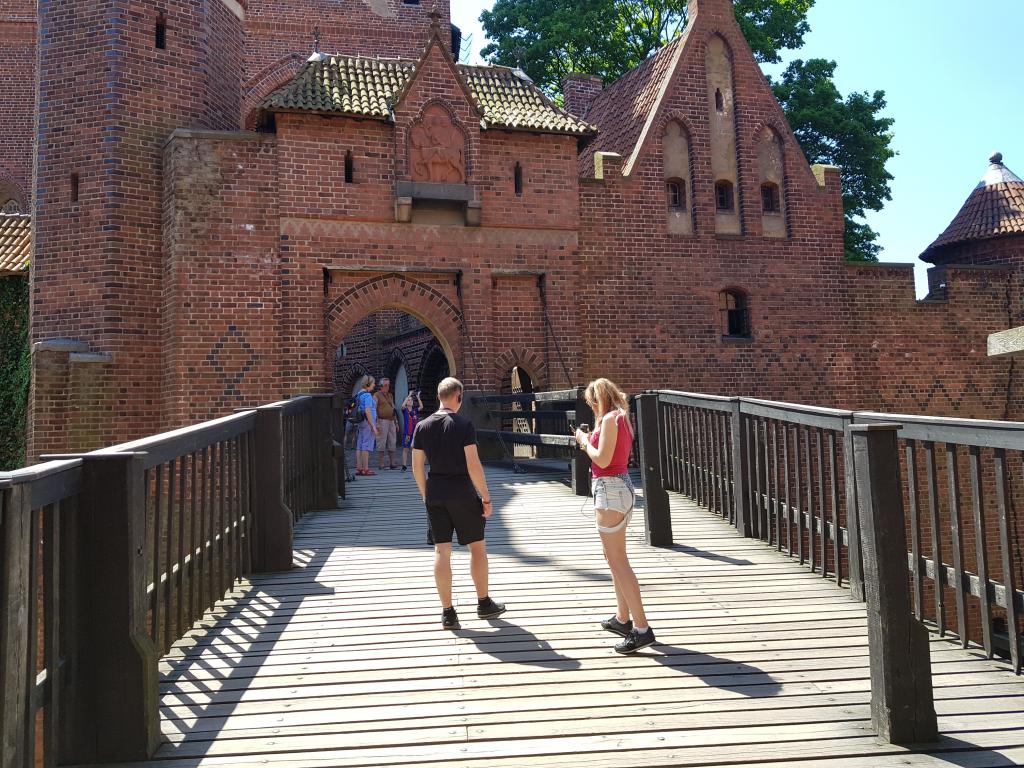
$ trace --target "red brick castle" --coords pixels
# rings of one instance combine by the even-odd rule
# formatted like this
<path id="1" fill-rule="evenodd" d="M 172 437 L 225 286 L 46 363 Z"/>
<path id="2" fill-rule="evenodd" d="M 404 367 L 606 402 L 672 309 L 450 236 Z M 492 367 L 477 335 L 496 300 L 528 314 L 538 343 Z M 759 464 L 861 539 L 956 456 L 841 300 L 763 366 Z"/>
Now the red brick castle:
<path id="1" fill-rule="evenodd" d="M 684 35 L 609 87 L 584 75 L 569 78 L 564 109 L 552 103 L 517 69 L 456 64 L 448 2 L 398 0 L 70 0 L 54 3 L 14 0 L 0 10 L 4 142 L 0 150 L 0 195 L 33 215 L 31 457 L 47 451 L 89 448 L 223 414 L 232 408 L 334 387 L 339 344 L 365 317 L 384 308 L 414 315 L 433 333 L 450 369 L 473 389 L 497 389 L 513 367 L 526 371 L 536 387 L 562 387 L 607 374 L 631 389 L 667 387 L 842 406 L 995 418 L 1021 417 L 1020 384 L 1009 362 L 986 358 L 988 333 L 1020 324 L 1021 209 L 1011 208 L 1023 185 L 1008 172 L 987 193 L 1009 201 L 996 219 L 977 217 L 928 252 L 936 265 L 929 300 L 914 301 L 911 265 L 854 265 L 844 262 L 842 200 L 837 169 L 808 165 L 733 16 L 730 0 L 690 0 L 691 21 Z"/>

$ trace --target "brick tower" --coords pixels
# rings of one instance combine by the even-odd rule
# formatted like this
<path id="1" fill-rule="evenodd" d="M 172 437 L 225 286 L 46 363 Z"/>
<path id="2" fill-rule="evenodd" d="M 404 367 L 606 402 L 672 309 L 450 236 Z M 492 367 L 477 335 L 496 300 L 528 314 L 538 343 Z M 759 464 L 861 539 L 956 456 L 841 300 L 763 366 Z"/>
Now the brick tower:
<path id="1" fill-rule="evenodd" d="M 3 127 L 3 139 L 0 143 L 0 210 L 8 205 L 19 208 L 20 212 L 28 213 L 31 199 L 31 184 L 33 160 L 32 147 L 34 128 L 36 5 L 35 0 L 5 0 L 0 6 L 0 48 L 4 53 L 3 67 L 0 71 L 0 123 Z"/>
<path id="2" fill-rule="evenodd" d="M 39 64 L 35 258 L 32 271 L 34 366 L 29 456 L 54 448 L 80 450 L 158 430 L 160 409 L 162 265 L 162 149 L 172 130 L 179 127 L 230 129 L 238 126 L 244 7 L 234 0 L 167 0 L 159 5 L 135 0 L 67 0 L 42 3 L 39 9 Z"/>

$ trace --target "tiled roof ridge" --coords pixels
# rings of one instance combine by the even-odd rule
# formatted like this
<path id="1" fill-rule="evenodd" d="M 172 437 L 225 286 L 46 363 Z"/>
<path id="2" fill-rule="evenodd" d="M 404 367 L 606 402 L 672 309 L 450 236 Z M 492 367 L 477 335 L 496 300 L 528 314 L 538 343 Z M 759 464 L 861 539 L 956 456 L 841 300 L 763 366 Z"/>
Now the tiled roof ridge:
<path id="1" fill-rule="evenodd" d="M 1016 235 L 1024 236 L 1024 182 L 1009 174 L 1014 180 L 979 185 L 972 192 L 946 229 L 925 251 L 921 258 L 929 262 L 942 249 L 971 242 Z"/>
<path id="2" fill-rule="evenodd" d="M 289 83 L 271 93 L 263 102 L 264 109 L 279 111 L 305 111 L 389 120 L 393 119 L 392 111 L 410 86 L 423 59 L 360 56 L 326 52 L 307 62 Z M 582 137 L 596 134 L 596 128 L 557 105 L 530 80 L 511 67 L 491 64 L 460 64 L 449 58 L 461 86 L 486 127 L 567 134 Z M 381 73 L 381 81 L 365 82 L 363 76 L 370 70 Z M 430 46 L 423 51 L 429 56 Z"/>

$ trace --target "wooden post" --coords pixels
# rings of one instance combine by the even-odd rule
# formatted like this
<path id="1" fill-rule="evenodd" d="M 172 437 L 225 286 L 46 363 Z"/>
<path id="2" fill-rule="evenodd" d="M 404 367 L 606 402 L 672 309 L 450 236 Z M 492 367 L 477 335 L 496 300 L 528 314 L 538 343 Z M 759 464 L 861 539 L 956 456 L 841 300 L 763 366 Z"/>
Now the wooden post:
<path id="1" fill-rule="evenodd" d="M 67 738 L 61 745 L 61 754 L 77 763 L 137 761 L 151 758 L 160 741 L 158 674 L 159 652 L 150 638 L 147 624 L 149 571 L 147 567 L 146 500 L 143 453 L 119 453 L 83 457 L 81 497 L 74 529 L 75 572 L 68 574 L 72 608 L 76 612 L 75 635 L 67 639 L 68 665 L 60 708 L 67 725 Z"/>
<path id="2" fill-rule="evenodd" d="M 748 536 L 750 529 L 750 501 L 748 497 L 746 480 L 748 472 L 748 450 L 747 443 L 742 427 L 741 399 L 737 398 L 732 401 L 732 407 L 730 423 L 731 433 L 732 467 L 733 496 L 735 523 L 738 532 L 743 536 Z"/>
<path id="3" fill-rule="evenodd" d="M 29 729 L 29 704 L 35 676 L 28 669 L 29 647 L 29 602 L 32 595 L 31 552 L 31 504 L 26 486 L 16 485 L 0 492 L 3 520 L 0 526 L 0 629 L 0 677 L 3 681 L 3 693 L 0 697 L 0 767 L 5 768 L 18 768 L 26 763 L 29 752 L 27 739 L 34 738 L 34 728 Z"/>
<path id="4" fill-rule="evenodd" d="M 345 409 L 345 398 L 336 393 L 331 399 L 332 451 L 334 463 L 334 470 L 337 493 L 340 498 L 346 498 L 346 465 L 345 442 L 347 427 Z"/>
<path id="5" fill-rule="evenodd" d="M 320 509 L 333 509 L 337 507 L 338 499 L 338 492 L 334 462 L 333 439 L 333 424 L 332 395 L 313 395 L 312 400 L 312 454 L 311 459 L 317 466 L 316 506 Z"/>
<path id="6" fill-rule="evenodd" d="M 895 744 L 935 742 L 938 737 L 936 715 L 934 710 L 928 633 L 924 625 L 912 616 L 908 585 L 907 549 L 897 436 L 898 424 L 851 425 L 858 497 L 860 504 L 872 693 L 871 699 L 872 721 L 880 738 Z"/>
<path id="7" fill-rule="evenodd" d="M 502 428 L 500 423 L 495 424 L 496 419 L 487 412 L 495 407 L 493 403 L 483 402 L 475 402 L 475 398 L 484 396 L 489 393 L 464 391 L 462 413 L 471 420 L 477 431 L 486 430 L 496 430 Z M 478 452 L 482 461 L 499 461 L 505 458 L 504 450 L 498 438 L 477 436 Z"/>
<path id="8" fill-rule="evenodd" d="M 861 533 L 862 527 L 859 522 L 858 497 L 856 466 L 851 430 L 853 418 L 844 418 L 844 479 L 847 515 L 846 525 L 849 537 L 848 554 L 849 581 L 852 597 L 862 603 L 865 599 L 865 595 Z"/>
<path id="9" fill-rule="evenodd" d="M 256 536 L 253 557 L 253 573 L 264 573 L 290 570 L 293 562 L 293 522 L 291 512 L 284 503 L 283 428 L 282 409 L 277 406 L 268 406 L 257 409 L 255 431 L 254 522 Z"/>
<path id="10" fill-rule="evenodd" d="M 580 450 L 575 450 L 572 465 L 572 489 L 577 496 L 587 497 L 591 495 L 591 460 L 587 454 Z M 585 388 L 581 387 L 577 389 L 575 408 L 575 424 L 588 424 L 591 430 L 596 428 L 593 411 L 584 398 Z"/>
<path id="11" fill-rule="evenodd" d="M 645 539 L 650 546 L 669 547 L 673 544 L 672 526 L 668 496 L 663 484 L 661 470 L 661 452 L 659 398 L 658 394 L 642 394 L 637 397 L 637 417 L 639 428 L 640 462 L 645 504 Z"/>

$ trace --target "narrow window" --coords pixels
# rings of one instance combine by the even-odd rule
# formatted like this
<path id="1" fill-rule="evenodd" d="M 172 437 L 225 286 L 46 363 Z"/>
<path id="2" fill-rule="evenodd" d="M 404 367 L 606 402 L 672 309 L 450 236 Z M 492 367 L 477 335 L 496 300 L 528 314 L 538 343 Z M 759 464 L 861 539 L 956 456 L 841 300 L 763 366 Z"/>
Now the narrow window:
<path id="1" fill-rule="evenodd" d="M 777 214 L 781 213 L 781 202 L 779 186 L 771 182 L 765 182 L 761 187 L 763 213 L 768 214 Z"/>
<path id="2" fill-rule="evenodd" d="M 350 150 L 346 152 L 345 161 L 345 182 L 350 184 L 354 182 L 354 161 L 352 152 Z"/>
<path id="3" fill-rule="evenodd" d="M 17 200 L 12 198 L 4 203 L 0 211 L 5 214 L 18 214 L 22 213 L 21 206 Z"/>
<path id="4" fill-rule="evenodd" d="M 745 338 L 750 336 L 750 327 L 746 296 L 738 291 L 724 291 L 720 294 L 721 302 L 722 324 L 722 332 L 724 336 L 731 337 Z"/>
<path id="5" fill-rule="evenodd" d="M 166 17 L 161 13 L 156 20 L 155 31 L 155 47 L 160 50 L 166 50 L 167 44 L 166 36 L 167 28 Z"/>
<path id="6" fill-rule="evenodd" d="M 514 171 L 514 178 L 515 194 L 518 196 L 522 196 L 523 192 L 523 173 L 521 164 L 517 162 Z"/>
<path id="7" fill-rule="evenodd" d="M 717 112 L 724 112 L 724 98 L 721 89 L 716 89 L 715 96 L 715 104 Z"/>
<path id="8" fill-rule="evenodd" d="M 670 210 L 683 210 L 686 206 L 686 190 L 682 181 L 677 179 L 673 179 L 666 182 L 667 203 Z"/>
<path id="9" fill-rule="evenodd" d="M 726 180 L 723 180 L 716 183 L 715 187 L 716 197 L 716 207 L 718 212 L 725 213 L 731 213 L 735 211 L 734 191 L 732 183 Z"/>
<path id="10" fill-rule="evenodd" d="M 420 4 L 419 0 L 403 0 L 403 4 L 408 5 L 418 5 Z"/>
<path id="11" fill-rule="evenodd" d="M 79 201 L 80 185 L 80 178 L 78 173 L 72 173 L 70 179 L 70 192 L 71 202 L 76 203 Z"/>

